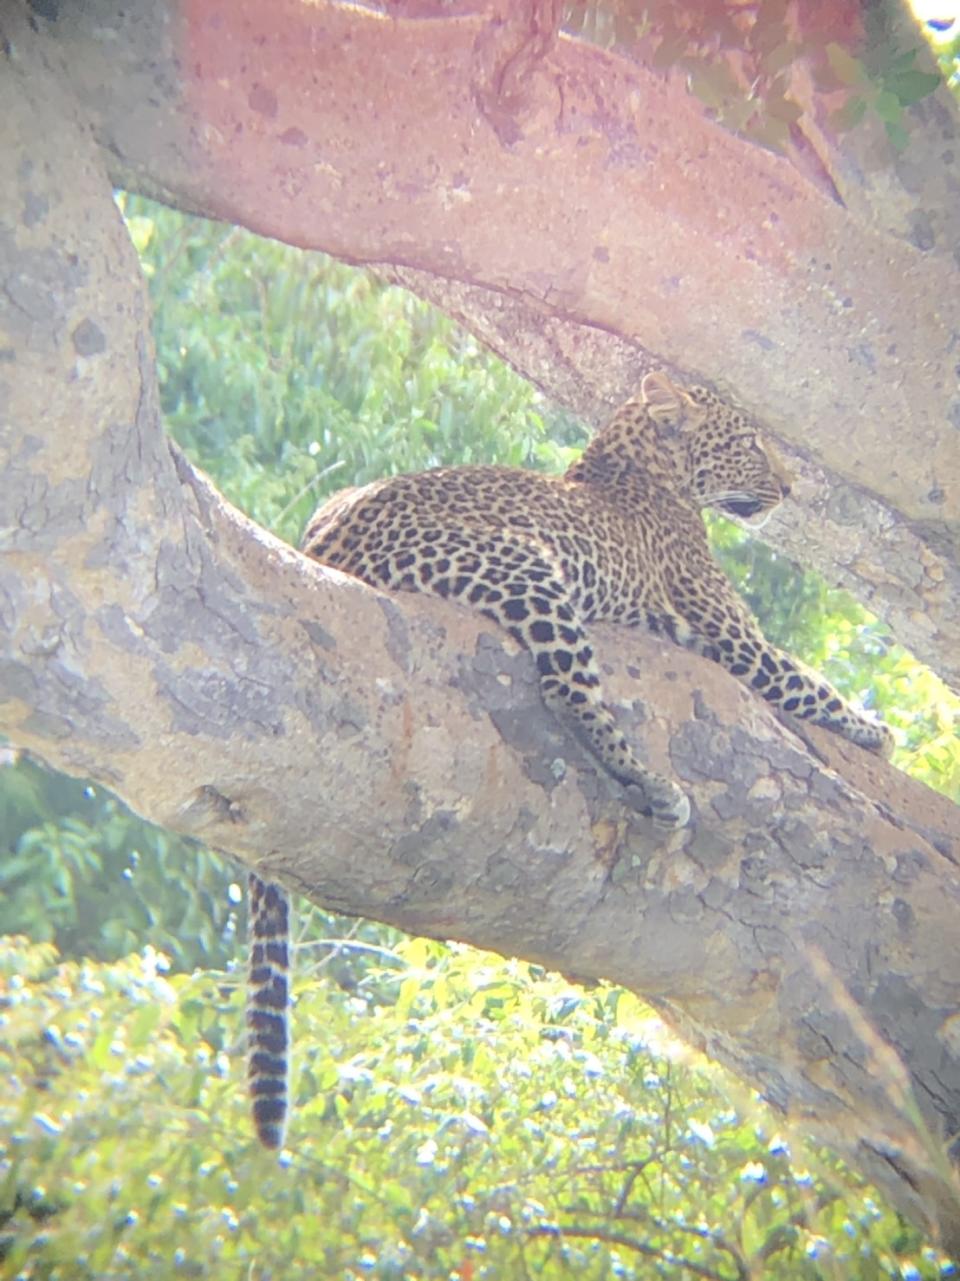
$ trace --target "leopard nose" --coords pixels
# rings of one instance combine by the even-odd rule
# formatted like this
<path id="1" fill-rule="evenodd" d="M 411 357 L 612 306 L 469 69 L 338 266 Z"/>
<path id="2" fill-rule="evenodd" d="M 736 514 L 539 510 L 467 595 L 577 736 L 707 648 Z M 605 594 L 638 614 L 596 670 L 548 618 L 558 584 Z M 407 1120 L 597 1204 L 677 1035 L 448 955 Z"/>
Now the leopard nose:
<path id="1" fill-rule="evenodd" d="M 786 481 L 780 481 L 781 489 L 781 493 L 784 498 L 788 497 L 792 491 L 792 487 L 790 483 Z"/>

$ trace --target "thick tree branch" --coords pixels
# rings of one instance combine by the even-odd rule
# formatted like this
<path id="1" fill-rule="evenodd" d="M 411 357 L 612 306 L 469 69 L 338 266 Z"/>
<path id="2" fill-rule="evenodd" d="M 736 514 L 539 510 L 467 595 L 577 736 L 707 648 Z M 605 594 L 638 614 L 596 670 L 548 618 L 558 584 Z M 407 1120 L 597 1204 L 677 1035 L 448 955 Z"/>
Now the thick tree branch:
<path id="1" fill-rule="evenodd" d="M 960 691 L 960 568 L 909 522 L 901 520 L 866 489 L 824 469 L 808 452 L 781 438 L 776 442 L 796 478 L 793 501 L 776 509 L 762 534 L 801 564 L 816 567 L 886 619 L 898 640 Z M 380 265 L 379 275 L 420 295 L 460 321 L 520 373 L 598 427 L 627 396 L 648 367 L 669 367 L 682 385 L 687 379 L 686 370 L 652 358 L 612 332 L 585 327 L 518 299 L 409 268 Z M 956 470 L 960 471 L 960 444 Z"/>
<path id="2" fill-rule="evenodd" d="M 479 286 L 584 327 L 618 334 L 656 359 L 729 391 L 822 473 L 836 496 L 823 502 L 840 537 L 810 540 L 818 566 L 862 593 L 932 665 L 955 679 L 960 642 L 960 469 L 957 462 L 956 334 L 960 331 L 960 279 L 955 259 L 926 254 L 852 215 L 781 159 L 726 134 L 705 118 L 680 85 L 575 41 L 546 42 L 521 95 L 507 96 L 495 112 L 485 14 L 446 20 L 387 19 L 352 5 L 136 0 L 120 12 L 107 0 L 62 14 L 50 29 L 117 181 L 289 241 L 354 260 L 389 261 Z M 612 384 L 591 371 L 592 395 L 608 396 Z M 956 134 L 956 112 L 938 123 L 939 133 Z"/>
<path id="3" fill-rule="evenodd" d="M 611 697 L 650 764 L 682 778 L 694 802 L 693 826 L 665 841 L 638 818 L 541 706 L 529 658 L 473 614 L 428 599 L 388 597 L 308 562 L 236 514 L 165 442 L 160 424 L 142 284 L 98 154 L 61 79 L 47 73 L 26 38 L 17 51 L 16 75 L 0 78 L 0 117 L 19 162 L 0 195 L 0 329 L 4 397 L 0 694 L 3 732 L 53 765 L 109 783 L 143 814 L 270 870 L 329 906 L 624 983 L 648 997 L 677 1026 L 886 1187 L 908 1214 L 960 1242 L 955 1181 L 938 1154 L 960 1119 L 960 1042 L 954 1028 L 960 988 L 956 934 L 960 833 L 956 808 L 882 763 L 813 730 L 807 747 L 719 668 L 641 635 L 598 632 Z"/>

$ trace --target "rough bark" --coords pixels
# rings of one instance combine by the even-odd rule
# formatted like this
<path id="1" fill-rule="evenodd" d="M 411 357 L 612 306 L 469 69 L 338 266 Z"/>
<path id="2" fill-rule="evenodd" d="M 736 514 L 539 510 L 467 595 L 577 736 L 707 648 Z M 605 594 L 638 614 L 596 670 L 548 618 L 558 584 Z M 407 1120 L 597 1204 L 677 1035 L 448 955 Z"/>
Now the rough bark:
<path id="1" fill-rule="evenodd" d="M 941 1152 L 960 1124 L 960 950 L 957 945 L 960 839 L 957 809 L 893 769 L 814 729 L 806 744 L 716 666 L 640 635 L 597 629 L 610 695 L 650 764 L 682 779 L 694 802 L 693 826 L 665 841 L 623 805 L 617 792 L 541 707 L 531 662 L 488 623 L 436 600 L 388 597 L 309 563 L 235 513 L 165 440 L 159 418 L 145 297 L 134 254 L 111 198 L 108 166 L 81 107 L 25 26 L 18 28 L 0 90 L 0 122 L 13 161 L 0 191 L 0 402 L 3 406 L 0 595 L 2 730 L 54 766 L 108 783 L 144 815 L 264 867 L 331 907 L 626 984 L 652 1001 L 670 1021 L 887 1189 L 906 1213 L 960 1245 L 956 1181 Z"/>
<path id="2" fill-rule="evenodd" d="M 96 0 L 43 25 L 93 124 L 115 182 L 289 241 L 355 261 L 388 261 L 477 287 L 464 318 L 494 333 L 501 297 L 521 303 L 531 323 L 504 353 L 528 373 L 539 359 L 542 386 L 562 396 L 567 384 L 535 350 L 544 312 L 571 323 L 562 345 L 594 351 L 597 330 L 618 336 L 652 359 L 730 393 L 798 456 L 808 495 L 821 492 L 816 528 L 799 516 L 774 527 L 786 546 L 804 540 L 804 558 L 869 602 L 917 654 L 960 688 L 960 417 L 956 344 L 960 326 L 960 270 L 947 247 L 956 215 L 957 114 L 947 96 L 927 107 L 936 142 L 909 155 L 915 171 L 895 183 L 900 203 L 908 187 L 928 200 L 935 253 L 878 226 L 878 183 L 864 179 L 855 216 L 783 159 L 726 134 L 707 119 L 678 83 L 604 52 L 561 37 L 548 51 L 543 40 L 522 89 L 497 100 L 490 84 L 524 52 L 516 28 L 491 36 L 485 14 L 462 14 L 453 19 L 391 19 L 348 6 L 135 0 L 118 12 L 110 0 Z M 605 363 L 575 370 L 597 403 L 622 389 Z M 854 153 L 844 190 L 856 188 Z"/>

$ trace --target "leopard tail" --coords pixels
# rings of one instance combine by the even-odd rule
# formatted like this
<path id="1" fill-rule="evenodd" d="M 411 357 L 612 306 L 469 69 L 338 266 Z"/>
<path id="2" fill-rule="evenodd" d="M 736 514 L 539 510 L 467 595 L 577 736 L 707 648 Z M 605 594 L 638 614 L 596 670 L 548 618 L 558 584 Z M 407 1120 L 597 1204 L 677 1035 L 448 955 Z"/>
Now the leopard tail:
<path id="1" fill-rule="evenodd" d="M 249 971 L 247 1001 L 248 1052 L 248 1082 L 254 1126 L 260 1142 L 268 1149 L 277 1150 L 283 1145 L 288 1110 L 290 1031 L 289 975 L 290 971 L 290 902 L 284 890 L 277 883 L 265 882 L 252 872 L 249 877 Z"/>

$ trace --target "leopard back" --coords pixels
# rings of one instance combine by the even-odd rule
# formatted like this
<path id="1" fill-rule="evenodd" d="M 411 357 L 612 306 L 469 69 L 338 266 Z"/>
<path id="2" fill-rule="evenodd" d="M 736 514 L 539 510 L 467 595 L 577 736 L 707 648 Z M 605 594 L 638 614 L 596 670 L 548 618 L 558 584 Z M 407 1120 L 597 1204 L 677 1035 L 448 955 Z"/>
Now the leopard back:
<path id="1" fill-rule="evenodd" d="M 754 619 L 711 557 L 700 510 L 707 506 L 744 519 L 767 514 L 790 492 L 790 477 L 774 452 L 744 415 L 705 388 L 680 389 L 665 374 L 651 373 L 562 477 L 503 467 L 455 467 L 384 479 L 337 494 L 315 512 L 304 531 L 303 550 L 317 560 L 390 591 L 426 592 L 463 603 L 494 620 L 532 653 L 544 701 L 582 740 L 604 771 L 622 788 L 624 800 L 666 830 L 684 826 L 691 818 L 691 802 L 675 781 L 646 767 L 618 725 L 616 714 L 605 700 L 588 628 L 595 619 L 645 625 L 721 664 L 765 700 L 793 719 L 820 724 L 875 752 L 890 751 L 890 731 L 848 706 L 828 684 L 766 641 Z M 287 911 L 281 889 L 251 879 L 255 924 L 251 970 L 251 1083 L 257 1132 L 267 1146 L 279 1146 L 286 1111 L 287 1033 Z"/>

